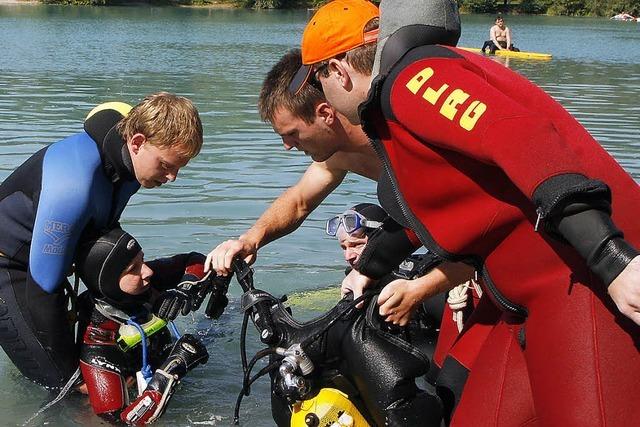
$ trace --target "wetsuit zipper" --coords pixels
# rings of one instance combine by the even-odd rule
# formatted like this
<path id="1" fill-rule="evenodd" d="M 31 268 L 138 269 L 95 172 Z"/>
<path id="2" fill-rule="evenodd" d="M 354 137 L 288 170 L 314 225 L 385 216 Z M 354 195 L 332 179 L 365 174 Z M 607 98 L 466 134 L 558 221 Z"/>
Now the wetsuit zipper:
<path id="1" fill-rule="evenodd" d="M 397 183 L 391 169 L 386 153 L 378 144 L 382 144 L 380 140 L 376 138 L 371 138 L 371 144 L 374 150 L 382 162 L 385 172 L 390 180 L 395 199 L 402 212 L 403 216 L 410 226 L 418 235 L 423 243 L 427 242 L 427 248 L 441 258 L 448 261 L 455 262 L 465 262 L 473 266 L 476 270 L 481 272 L 482 279 L 494 302 L 505 311 L 521 316 L 526 317 L 527 313 L 526 308 L 512 302 L 502 295 L 493 282 L 489 274 L 481 257 L 477 256 L 461 256 L 453 254 L 445 250 L 437 244 L 426 228 L 422 225 L 408 209 L 398 189 Z"/>
<path id="2" fill-rule="evenodd" d="M 543 208 L 543 206 L 538 206 L 535 211 L 537 215 L 536 222 L 535 221 L 534 231 L 538 232 L 540 225 L 543 225 L 543 222 L 546 217 L 551 215 L 553 218 L 553 212 L 556 208 L 558 204 L 568 196 L 573 196 L 579 194 L 583 194 L 588 193 L 593 191 L 595 189 L 592 187 L 586 187 L 578 188 L 572 187 L 561 192 L 552 199 L 550 203 L 546 204 L 546 209 Z"/>

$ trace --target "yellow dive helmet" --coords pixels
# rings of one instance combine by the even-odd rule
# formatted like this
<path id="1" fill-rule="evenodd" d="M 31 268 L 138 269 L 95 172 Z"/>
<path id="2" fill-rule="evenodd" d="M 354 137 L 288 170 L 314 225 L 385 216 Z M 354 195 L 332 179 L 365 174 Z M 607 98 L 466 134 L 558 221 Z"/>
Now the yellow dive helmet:
<path id="1" fill-rule="evenodd" d="M 347 395 L 337 389 L 329 388 L 323 388 L 315 397 L 296 404 L 292 407 L 291 427 L 371 427 L 357 408 L 349 399 Z"/>
<path id="2" fill-rule="evenodd" d="M 103 110 L 108 110 L 106 109 L 114 110 L 120 113 L 123 117 L 127 116 L 133 107 L 130 105 L 123 102 L 119 102 L 108 102 L 100 104 L 91 110 L 85 119 L 85 121 L 95 114 Z"/>

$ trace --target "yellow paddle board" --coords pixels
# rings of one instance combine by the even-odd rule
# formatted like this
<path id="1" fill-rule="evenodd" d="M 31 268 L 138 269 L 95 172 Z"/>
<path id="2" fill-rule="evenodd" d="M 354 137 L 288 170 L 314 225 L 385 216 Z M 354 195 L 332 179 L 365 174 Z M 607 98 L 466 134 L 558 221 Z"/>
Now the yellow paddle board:
<path id="1" fill-rule="evenodd" d="M 501 50 L 497 50 L 494 55 L 509 57 L 525 59 L 548 60 L 552 59 L 552 54 L 533 52 L 521 51 Z M 459 47 L 464 50 L 478 53 L 482 53 L 480 48 L 475 48 Z M 489 54 L 488 50 L 486 54 Z"/>

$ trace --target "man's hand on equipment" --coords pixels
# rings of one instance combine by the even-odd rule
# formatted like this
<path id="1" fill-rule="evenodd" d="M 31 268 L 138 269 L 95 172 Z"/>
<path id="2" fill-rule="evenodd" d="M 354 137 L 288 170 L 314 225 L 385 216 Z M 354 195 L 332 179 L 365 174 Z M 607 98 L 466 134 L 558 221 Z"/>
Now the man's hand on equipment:
<path id="1" fill-rule="evenodd" d="M 343 297 L 349 293 L 353 294 L 353 298 L 355 299 L 359 297 L 363 294 L 364 290 L 377 281 L 361 274 L 357 270 L 353 269 L 343 280 L 341 287 L 341 293 Z M 362 308 L 364 302 L 360 302 L 356 307 L 358 308 Z"/>
<path id="2" fill-rule="evenodd" d="M 426 299 L 442 292 L 447 292 L 459 284 L 471 280 L 474 271 L 472 267 L 464 264 L 458 263 L 443 262 L 424 275 L 412 280 L 401 279 L 395 280 L 385 285 L 378 297 L 379 311 L 380 316 L 386 317 L 386 321 L 402 326 L 407 324 L 416 308 Z"/>
<path id="3" fill-rule="evenodd" d="M 401 326 L 405 326 L 410 320 L 414 312 L 422 302 L 422 294 L 416 280 L 399 279 L 391 282 L 384 287 L 378 297 L 379 310 L 379 314 L 384 317 L 386 321 Z"/>
<path id="4" fill-rule="evenodd" d="M 228 240 L 220 244 L 216 247 L 207 255 L 205 263 L 205 272 L 213 270 L 220 276 L 226 276 L 233 273 L 231 266 L 233 259 L 237 256 L 241 257 L 250 265 L 254 263 L 257 256 L 257 246 L 254 244 L 245 240 L 242 237 L 237 240 Z"/>
<path id="5" fill-rule="evenodd" d="M 640 325 L 640 256 L 636 256 L 611 283 L 608 288 L 608 292 L 621 313 L 628 317 L 637 324 Z"/>

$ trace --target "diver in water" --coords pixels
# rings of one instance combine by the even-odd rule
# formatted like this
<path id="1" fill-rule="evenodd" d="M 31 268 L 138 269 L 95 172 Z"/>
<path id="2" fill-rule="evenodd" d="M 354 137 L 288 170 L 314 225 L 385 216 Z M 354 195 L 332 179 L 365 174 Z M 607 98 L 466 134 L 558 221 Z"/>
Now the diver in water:
<path id="1" fill-rule="evenodd" d="M 357 265 L 371 235 L 382 227 L 384 221 L 389 220 L 389 216 L 385 210 L 378 205 L 370 203 L 360 203 L 348 209 L 341 214 L 333 217 L 327 221 L 325 230 L 328 235 L 336 237 L 344 255 L 345 260 L 349 265 L 348 271 Z M 424 301 L 417 298 L 413 300 L 409 307 L 405 310 L 411 314 L 416 313 L 432 327 L 438 328 L 442 320 L 445 304 L 446 295 L 444 293 Z M 431 268 L 438 262 L 437 258 L 431 254 L 416 254 L 409 257 L 403 262 L 398 267 L 394 272 L 395 277 L 411 278 L 423 275 L 427 268 Z M 399 325 L 397 320 L 390 322 Z"/>
<path id="2" fill-rule="evenodd" d="M 411 320 L 405 322 L 391 321 L 376 310 L 378 296 L 389 283 L 400 278 L 411 281 L 428 273 L 442 261 L 431 253 L 409 255 L 392 273 L 376 282 L 374 290 L 362 302 L 363 310 L 348 310 L 355 304 L 353 295 L 348 295 L 322 316 L 302 324 L 295 321 L 285 307 L 273 298 L 271 312 L 274 334 L 278 337 L 279 355 L 285 356 L 277 373 L 272 373 L 272 416 L 279 426 L 297 425 L 303 419 L 311 425 L 344 425 L 331 414 L 349 414 L 346 418 L 374 425 L 438 425 L 449 418 L 452 410 L 451 385 L 438 376 L 443 361 L 435 352 L 446 353 L 456 340 L 460 331 L 451 315 L 451 301 L 445 293 L 424 300 L 417 298 L 405 308 Z M 325 231 L 338 240 L 350 269 L 359 263 L 370 239 L 395 240 L 403 229 L 380 206 L 370 203 L 360 203 L 329 219 Z M 243 297 L 248 308 L 265 295 L 258 291 L 256 299 L 251 296 Z M 462 320 L 472 312 L 478 300 L 474 298 Z M 415 381 L 423 375 L 427 382 L 418 386 Z M 472 288 L 464 289 L 472 296 Z M 440 339 L 441 331 L 446 335 Z"/>
<path id="3" fill-rule="evenodd" d="M 442 406 L 431 383 L 425 391 L 416 385 L 416 380 L 424 375 L 432 384 L 436 374 L 430 372 L 432 358 L 445 302 L 443 298 L 434 297 L 427 310 L 420 306 L 413 320 L 404 326 L 387 322 L 378 314 L 376 300 L 378 294 L 385 284 L 400 277 L 413 278 L 427 273 L 441 261 L 427 253 L 409 257 L 393 273 L 379 281 L 377 289 L 362 300 L 363 310 L 356 310 L 353 295 L 346 296 L 324 315 L 305 323 L 298 323 L 278 300 L 259 290 L 246 292 L 242 299 L 245 312 L 265 300 L 270 309 L 254 319 L 262 338 L 265 331 L 260 319 L 271 318 L 274 339 L 269 345 L 279 347 L 278 354 L 284 356 L 277 373 L 272 372 L 272 416 L 279 426 L 297 425 L 303 419 L 310 425 L 330 425 L 340 421 L 333 416 L 339 412 L 374 425 L 439 425 L 442 418 Z M 361 203 L 327 221 L 326 233 L 338 239 L 349 264 L 355 266 L 371 234 L 384 233 L 387 238 L 394 239 L 394 232 L 404 232 L 401 226 L 393 221 L 381 207 L 369 203 Z M 235 271 L 244 290 L 251 287 L 242 284 L 243 274 Z M 332 408 L 331 412 L 320 409 L 328 406 Z"/>
<path id="4" fill-rule="evenodd" d="M 485 300 L 480 304 L 482 293 L 476 281 L 470 278 L 448 292 L 444 292 L 425 299 L 417 292 L 403 298 L 395 298 L 393 289 L 382 290 L 378 299 L 382 312 L 394 314 L 383 317 L 399 331 L 398 326 L 404 326 L 410 342 L 429 358 L 429 370 L 425 377 L 427 390 L 436 390 L 443 403 L 443 411 L 445 419 L 449 419 L 454 408 L 460 398 L 456 377 L 452 377 L 446 372 L 439 376 L 447 357 L 453 358 L 466 366 L 472 366 L 476 352 L 470 350 L 468 341 L 482 343 L 489 329 L 471 334 L 463 333 L 464 323 L 474 316 L 486 316 L 493 313 Z M 394 235 L 386 233 L 381 228 L 385 221 L 389 222 L 387 211 L 378 205 L 370 203 L 360 203 L 329 219 L 326 224 L 326 233 L 336 237 L 343 252 L 345 260 L 350 266 L 347 270 L 356 267 L 370 239 L 376 239 L 376 233 L 383 233 L 388 238 Z M 377 285 L 380 289 L 394 279 L 404 279 L 409 281 L 427 274 L 440 260 L 431 253 L 410 255 L 388 276 Z M 388 329 L 393 326 L 383 325 Z"/>
<path id="5" fill-rule="evenodd" d="M 209 317 L 219 317 L 227 303 L 226 292 L 229 280 L 203 274 L 204 255 L 194 252 L 156 260 L 145 263 L 143 253 L 137 241 L 122 229 L 114 228 L 98 238 L 81 245 L 76 258 L 77 272 L 88 290 L 79 297 L 81 320 L 78 330 L 81 335 L 80 367 L 94 412 L 109 420 L 119 420 L 134 425 L 144 425 L 154 421 L 163 414 L 178 382 L 194 367 L 207 361 L 208 353 L 204 345 L 193 335 L 185 334 L 173 343 L 167 319 L 198 309 L 208 293 L 212 292 L 206 312 Z M 127 387 L 134 376 L 137 380 L 138 397 L 130 404 Z"/>
<path id="6" fill-rule="evenodd" d="M 385 231 L 380 230 L 385 221 L 389 222 L 390 218 L 386 211 L 378 205 L 370 203 L 360 203 L 327 220 L 325 231 L 328 235 L 336 237 L 344 255 L 345 260 L 349 265 L 345 272 L 347 274 L 357 265 L 371 235 Z M 392 328 L 407 327 L 406 331 L 411 334 L 411 341 L 431 360 L 429 372 L 425 378 L 430 384 L 434 384 L 439 365 L 432 362 L 446 305 L 446 292 L 425 300 L 416 297 L 404 302 L 399 308 L 406 312 L 411 320 L 401 323 L 397 320 L 384 318 L 389 324 L 385 327 Z M 417 253 L 408 257 L 385 279 L 380 283 L 387 283 L 392 279 L 402 278 L 410 279 L 424 275 L 441 261 L 429 253 Z M 448 333 L 449 325 L 445 324 L 445 329 Z M 386 308 L 385 304 L 381 306 Z"/>

